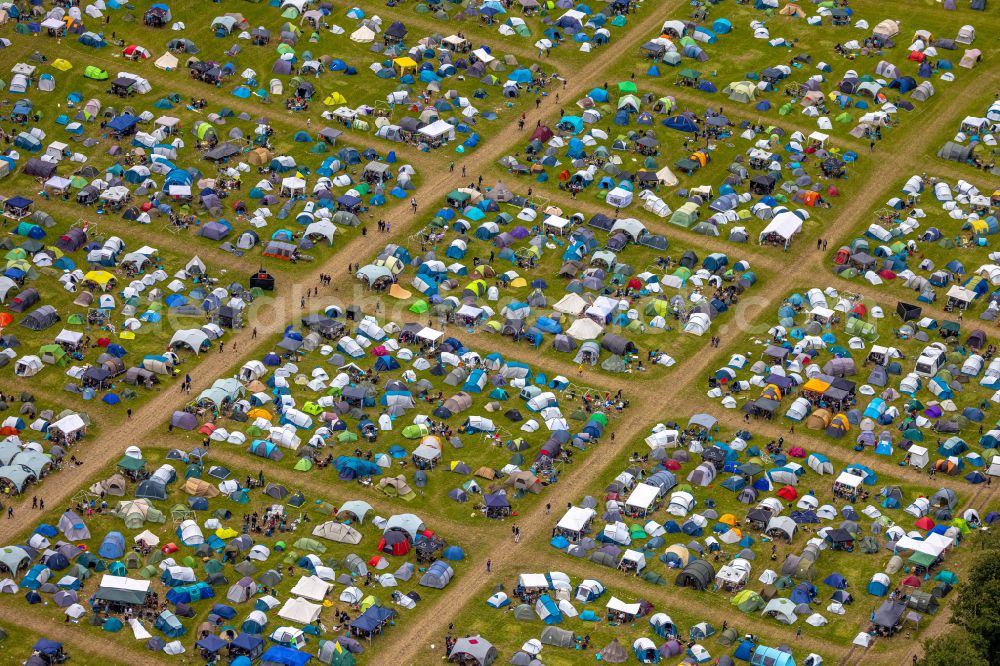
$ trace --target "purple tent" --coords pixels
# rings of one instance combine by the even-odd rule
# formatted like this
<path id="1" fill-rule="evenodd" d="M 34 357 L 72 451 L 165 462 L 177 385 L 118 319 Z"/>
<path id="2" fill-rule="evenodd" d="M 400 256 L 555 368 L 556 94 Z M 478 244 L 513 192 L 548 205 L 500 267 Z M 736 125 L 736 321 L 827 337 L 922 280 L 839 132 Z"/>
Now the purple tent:
<path id="1" fill-rule="evenodd" d="M 181 411 L 174 411 L 170 422 L 173 427 L 185 430 L 193 430 L 197 428 L 198 424 L 197 419 L 193 413 Z"/>

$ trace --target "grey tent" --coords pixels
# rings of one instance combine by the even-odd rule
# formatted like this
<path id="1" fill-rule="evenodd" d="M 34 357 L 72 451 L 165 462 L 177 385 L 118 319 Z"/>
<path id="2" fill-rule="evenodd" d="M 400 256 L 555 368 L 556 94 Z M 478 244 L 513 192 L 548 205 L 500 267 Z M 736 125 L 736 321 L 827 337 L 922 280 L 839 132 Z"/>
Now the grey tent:
<path id="1" fill-rule="evenodd" d="M 165 501 L 167 496 L 166 488 L 163 484 L 153 479 L 146 479 L 138 484 L 135 491 L 135 497 L 140 499 L 144 498 L 161 501 Z"/>
<path id="2" fill-rule="evenodd" d="M 948 140 L 937 153 L 937 157 L 947 160 L 963 163 L 967 162 L 972 157 L 973 151 L 973 145 L 962 145 Z"/>
<path id="3" fill-rule="evenodd" d="M 488 641 L 478 635 L 458 638 L 448 655 L 449 661 L 460 661 L 464 663 L 474 662 L 482 666 L 490 666 L 497 658 L 499 654 L 495 647 Z"/>
<path id="4" fill-rule="evenodd" d="M 873 618 L 873 624 L 878 627 L 891 633 L 895 632 L 902 623 L 902 618 L 906 609 L 906 604 L 903 602 L 886 600 L 875 612 Z"/>
<path id="5" fill-rule="evenodd" d="M 26 163 L 24 169 L 24 173 L 29 176 L 37 178 L 50 178 L 55 174 L 57 166 L 55 162 L 46 161 L 36 158 L 31 158 Z"/>
<path id="6" fill-rule="evenodd" d="M 609 333 L 604 336 L 601 341 L 601 347 L 610 352 L 617 355 L 623 355 L 629 353 L 636 353 L 636 347 L 634 343 L 618 335 Z"/>
<path id="7" fill-rule="evenodd" d="M 690 587 L 702 591 L 704 590 L 714 581 L 716 573 L 713 567 L 709 562 L 700 559 L 691 561 L 675 578 L 675 585 L 682 587 Z"/>
<path id="8" fill-rule="evenodd" d="M 564 648 L 575 647 L 575 636 L 573 632 L 568 630 L 553 626 L 548 626 L 543 629 L 541 636 L 541 642 L 545 645 L 549 645 Z"/>
<path id="9" fill-rule="evenodd" d="M 596 364 L 600 356 L 600 347 L 597 342 L 592 340 L 582 343 L 582 344 L 574 359 L 574 363 L 580 364 L 586 362 L 590 363 L 592 365 Z"/>
<path id="10" fill-rule="evenodd" d="M 616 637 L 610 643 L 599 652 L 602 662 L 613 663 L 625 663 L 628 658 L 626 651 Z"/>
<path id="11" fill-rule="evenodd" d="M 531 621 L 535 619 L 535 614 L 532 608 L 527 604 L 521 604 L 514 609 L 514 618 L 520 621 Z"/>
<path id="12" fill-rule="evenodd" d="M 957 497 L 955 491 L 949 488 L 941 488 L 931 496 L 930 501 L 933 507 L 946 507 L 951 510 L 954 510 L 957 504 Z"/>
<path id="13" fill-rule="evenodd" d="M 22 320 L 21 325 L 30 330 L 37 331 L 42 331 L 58 322 L 60 318 L 55 308 L 50 305 L 43 305 L 30 313 Z"/>

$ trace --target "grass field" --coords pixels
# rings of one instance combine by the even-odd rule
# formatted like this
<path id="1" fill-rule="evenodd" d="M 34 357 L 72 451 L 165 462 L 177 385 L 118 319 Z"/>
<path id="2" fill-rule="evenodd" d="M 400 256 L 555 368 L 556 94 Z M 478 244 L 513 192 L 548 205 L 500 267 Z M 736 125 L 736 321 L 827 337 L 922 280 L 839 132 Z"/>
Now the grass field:
<path id="1" fill-rule="evenodd" d="M 323 598 L 304 650 L 344 633 L 333 610 L 361 613 L 339 596 L 350 582 L 399 616 L 355 658 L 362 663 L 435 663 L 443 658 L 444 635 L 483 634 L 505 662 L 546 625 L 484 604 L 497 589 L 512 594 L 523 572 L 565 572 L 572 588 L 593 577 L 609 588 L 598 600 L 573 606 L 596 613 L 596 623 L 568 616 L 559 626 L 589 646 L 544 647 L 539 661 L 557 665 L 597 661 L 596 650 L 618 638 L 633 664 L 632 642 L 641 635 L 661 644 L 645 616 L 620 626 L 608 621 L 604 606 L 612 596 L 669 614 L 683 637 L 700 621 L 718 631 L 701 642 L 714 659 L 731 654 L 742 637 L 846 666 L 911 662 L 920 640 L 942 634 L 947 610 L 925 616 L 867 650 L 851 644 L 883 599 L 865 593 L 868 582 L 889 560 L 885 529 L 917 530 L 916 517 L 901 509 L 942 487 L 956 491 L 954 513 L 995 508 L 990 487 L 965 483 L 966 473 L 990 470 L 993 389 L 975 369 L 967 336 L 980 326 L 993 343 L 993 327 L 976 320 L 993 286 L 977 299 L 945 353 L 943 393 L 926 376 L 915 394 L 919 432 L 901 431 L 906 414 L 861 424 L 885 388 L 898 388 L 926 343 L 892 316 L 896 300 L 916 300 L 899 277 L 879 286 L 830 272 L 838 249 L 865 233 L 911 173 L 969 181 L 988 197 L 996 186 L 985 171 L 934 156 L 968 115 L 983 115 L 996 96 L 996 12 L 945 11 L 939 1 L 853 0 L 847 27 L 832 26 L 827 6 L 801 5 L 808 19 L 726 0 L 699 7 L 678 1 L 639 2 L 620 17 L 609 3 L 542 2 L 536 15 L 504 0 L 481 3 L 362 2 L 328 6 L 288 2 L 209 4 L 180 0 L 161 29 L 143 24 L 146 5 L 126 5 L 80 21 L 109 44 L 92 49 L 75 32 L 58 39 L 27 19 L 2 24 L 0 124 L 9 137 L 0 164 L 0 202 L 27 196 L 46 235 L 32 240 L 8 220 L 1 236 L 6 275 L 0 335 L 18 338 L 0 387 L 43 412 L 80 411 L 90 423 L 86 438 L 57 472 L 2 502 L 15 513 L 0 526 L 4 544 L 32 544 L 28 564 L 6 574 L 23 588 L 0 605 L 6 654 L 23 661 L 37 635 L 60 638 L 78 663 L 205 663 L 194 642 L 211 608 L 241 576 L 282 571 L 273 596 L 289 601 L 311 553 L 343 579 Z M 68 507 L 84 515 L 91 537 L 76 542 L 95 555 L 109 531 L 123 533 L 125 553 L 94 559 L 93 568 L 52 570 L 86 577 L 78 599 L 89 599 L 109 566 L 166 596 L 160 564 L 170 554 L 202 580 L 218 569 L 213 599 L 192 603 L 179 658 L 148 650 L 125 629 L 114 635 L 84 618 L 68 627 L 47 586 L 34 606 L 24 597 L 33 574 L 47 575 L 35 549 Z M 850 430 L 840 439 L 782 417 L 800 391 L 780 397 L 774 419 L 744 420 L 737 409 L 758 398 L 771 367 L 756 367 L 775 323 L 805 333 L 809 307 L 779 314 L 791 295 L 816 285 L 864 303 L 870 331 L 844 330 L 847 314 L 817 332 L 829 338 L 808 364 L 848 355 L 856 359 L 858 392 Z M 262 266 L 275 278 L 275 292 L 254 294 L 245 322 L 199 354 L 179 349 L 176 375 L 192 375 L 197 387 L 188 396 L 166 375 L 150 389 L 124 386 L 120 375 L 92 395 L 67 391 L 77 373 L 110 348 L 101 344 L 25 378 L 13 374 L 14 361 L 51 342 L 63 327 L 122 345 L 126 368 L 164 351 L 174 332 L 208 323 L 206 287 L 242 285 Z M 818 594 L 792 625 L 732 605 L 733 591 L 678 588 L 666 546 L 684 543 L 717 570 L 739 554 L 753 560 L 746 589 L 768 591 L 758 577 L 847 519 L 831 488 L 837 473 L 850 466 L 876 477 L 856 503 L 859 535 L 878 539 L 877 554 L 823 550 L 813 571 L 780 584 L 779 598 L 809 577 Z M 599 561 L 551 544 L 564 504 L 595 504 L 594 537 L 632 490 L 623 470 L 644 479 L 658 469 L 644 440 L 654 424 L 701 412 L 720 419 L 700 444 L 667 450 L 697 502 L 687 515 L 622 516 L 629 537 Z M 529 325 L 550 314 L 571 281 L 559 275 L 573 233 L 592 229 L 594 238 L 579 267 L 607 270 L 606 281 L 582 290 L 621 300 L 604 332 L 623 334 L 637 346 L 625 372 L 573 362 L 547 332 L 537 343 L 500 334 L 510 304 L 533 301 Z M 313 352 L 293 353 L 306 315 L 355 304 L 384 322 L 439 328 L 487 360 L 483 389 L 445 378 L 457 359 L 416 367 L 389 337 L 331 363 L 342 333 L 306 342 Z M 351 553 L 373 568 L 388 517 L 413 512 L 429 533 L 408 538 L 426 545 L 433 535 L 465 551 L 444 590 L 419 585 L 430 562 L 384 553 L 390 573 L 410 562 L 414 577 L 388 588 L 345 563 Z M 918 239 L 908 263 L 922 277 L 958 258 L 969 277 L 991 255 L 991 233 L 974 245 L 926 186 L 919 228 L 904 243 L 934 226 L 958 245 Z M 683 259 L 695 272 L 712 253 L 724 253 L 723 289 L 749 270 L 754 278 L 702 336 L 685 333 L 669 307 L 658 312 L 653 282 L 669 276 L 661 294 L 685 307 L 714 291 L 674 265 Z M 141 449 L 149 473 L 169 463 L 178 477 L 154 503 L 164 522 L 128 523 L 108 513 L 137 493 L 135 481 L 103 500 L 86 489 L 111 476 L 129 445 Z M 395 277 L 411 295 L 393 299 L 364 288 L 349 265 L 371 263 L 387 244 L 405 247 L 410 257 L 441 259 L 449 271 L 437 297 L 420 292 L 416 260 Z M 834 507 L 834 517 L 799 524 L 789 544 L 745 525 L 746 512 L 787 484 L 778 497 L 787 516 L 805 494 Z M 70 323 L 89 313 L 61 283 L 72 267 L 113 272 L 109 325 Z M 270 551 L 239 571 L 223 555 L 244 529 L 243 516 L 281 502 L 287 511 L 284 531 L 248 535 Z M 806 469 L 797 480 L 783 476 L 748 505 L 722 486 L 736 458 L 769 468 L 796 462 Z M 44 426 L 15 398 L 1 415 L 5 452 L 51 446 Z M 312 538 L 312 530 L 352 499 L 370 504 L 357 545 Z M 705 444 L 734 444 L 743 429 L 755 435 L 710 485 L 687 480 Z M 519 201 L 478 213 L 446 202 L 455 189 L 502 182 Z M 38 332 L 22 326 L 9 296 L 33 286 L 62 319 Z M 614 236 L 587 224 L 597 214 L 636 220 L 667 247 L 637 238 L 593 260 Z M 133 297 L 119 259 L 144 245 L 166 277 Z M 426 433 L 403 427 L 428 415 L 446 426 L 437 465 L 418 476 L 412 456 Z M 676 67 L 646 59 L 641 46 L 681 19 L 688 51 Z M 456 136 L 442 147 L 390 139 L 414 117 L 451 122 Z M 927 54 L 940 68 L 920 73 L 917 30 L 950 40 L 968 23 L 977 29 L 975 43 Z M 822 174 L 822 153 L 797 154 L 824 115 L 832 121 L 823 150 L 848 160 L 843 179 Z M 895 46 L 839 56 L 833 46 L 865 38 L 883 18 L 899 20 Z M 781 206 L 800 214 L 803 226 L 788 244 L 759 243 L 757 236 Z M 903 355 L 882 387 L 861 362 L 872 344 L 893 344 Z M 965 539 L 920 585 L 927 592 L 942 569 L 962 580 L 976 540 L 956 522 Z M 953 453 L 936 480 L 904 463 L 903 440 L 920 434 L 932 465 Z M 787 74 L 742 102 L 721 91 L 729 82 L 758 83 L 763 69 L 788 66 Z M 200 391 L 274 350 L 261 381 Z M 936 92 L 926 102 L 888 86 L 897 75 L 883 60 Z M 177 290 L 165 286 L 197 254 L 217 284 L 186 278 Z M 145 78 L 151 91 L 119 98 L 109 88 L 123 71 Z M 147 528 L 177 553 L 131 554 L 135 535 Z M 824 579 L 841 572 L 854 598 L 839 616 Z M 615 568 L 626 547 L 643 551 L 649 576 L 633 576 Z M 127 189 L 126 213 L 102 199 L 84 206 L 91 187 Z M 474 230 L 492 219 L 519 236 L 502 249 Z M 465 303 L 492 308 L 491 322 L 474 325 L 447 315 Z M 113 235 L 125 243 L 117 259 L 99 267 L 87 254 Z M 501 521 L 486 518 L 485 495 L 504 489 L 513 511 Z M 180 523 L 189 518 L 211 540 L 207 550 L 181 545 Z M 695 136 L 677 117 L 695 116 L 702 131 L 716 112 L 728 119 L 716 136 Z M 225 476 L 247 487 L 260 475 L 279 487 L 213 495 Z M 85 225 L 90 245 L 59 254 L 57 238 Z M 196 44 L 169 70 L 155 64 L 178 38 Z M 470 220 L 465 256 L 448 256 L 458 217 Z M 783 161 L 771 199 L 747 183 Z M 637 180 L 668 166 L 678 182 L 650 184 L 645 207 Z M 857 443 L 860 424 L 893 439 L 890 451 Z M 219 68 L 216 84 L 199 81 L 187 71 L 191 57 Z M 851 68 L 879 94 L 836 91 Z M 467 292 L 474 258 L 492 267 L 478 295 Z M 864 113 L 883 127 L 871 150 L 865 132 L 851 132 Z M 802 451 L 776 461 L 763 449 L 779 437 Z M 194 430 L 167 426 L 175 409 L 197 412 Z M 263 589 L 225 624 L 238 633 Z M 549 213 L 573 220 L 563 235 L 541 225 Z M 234 415 L 230 402 L 251 399 L 257 422 Z M 385 184 L 364 181 L 369 162 L 388 166 Z M 297 623 L 281 617 L 271 609 L 260 635 Z M 443 402 L 465 388 L 470 400 L 448 417 Z M 341 371 L 365 394 L 342 403 Z M 718 519 L 724 514 L 749 539 L 732 543 Z M 978 68 L 958 66 L 968 45 L 983 52 Z M 945 288 L 923 314 L 945 320 Z M 494 420 L 497 438 L 478 433 L 473 416 Z M 899 488 L 901 507 L 882 506 L 884 487 Z M 605 428 L 590 416 L 583 394 L 608 415 Z M 449 54 L 440 40 L 459 33 L 468 44 Z M 690 199 L 699 209 L 695 221 L 673 216 Z M 365 374 L 384 353 L 402 365 Z M 212 143 L 233 145 L 228 158 L 209 160 Z M 118 335 L 131 316 L 141 320 L 133 340 Z M 548 406 L 526 402 L 537 389 L 554 393 Z M 960 445 L 934 427 L 954 419 Z M 625 189 L 635 196 L 619 210 L 607 200 Z M 737 633 L 733 646 L 717 640 L 724 621 Z M 802 188 L 823 194 L 818 206 L 795 197 Z M 886 394 L 889 407 L 904 410 L 911 396 Z M 507 482 L 520 469 L 536 494 Z M 799 102 L 811 80 L 817 84 L 812 108 Z M 122 53 L 131 44 L 149 51 L 135 62 Z M 725 367 L 736 352 L 748 356 L 745 368 Z M 393 593 L 420 595 L 411 611 Z M 694 513 L 707 516 L 700 532 L 687 522 Z M 209 495 L 208 508 L 191 508 L 195 495 Z M 823 627 L 804 621 L 815 612 L 830 621 Z M 555 135 L 530 141 L 542 124 Z M 563 448 L 551 463 L 540 451 Z M 393 408 L 379 400 L 391 386 Z M 250 37 L 268 29 L 266 45 Z"/>

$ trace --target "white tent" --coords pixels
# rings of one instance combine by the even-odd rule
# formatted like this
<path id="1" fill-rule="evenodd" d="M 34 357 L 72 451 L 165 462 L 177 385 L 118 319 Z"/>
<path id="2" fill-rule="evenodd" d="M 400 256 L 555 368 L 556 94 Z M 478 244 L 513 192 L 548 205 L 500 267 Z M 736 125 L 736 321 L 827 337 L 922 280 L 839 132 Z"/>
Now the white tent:
<path id="1" fill-rule="evenodd" d="M 301 577 L 294 587 L 293 587 L 289 593 L 315 601 L 322 601 L 332 589 L 333 585 L 313 575 Z"/>
<path id="2" fill-rule="evenodd" d="M 566 331 L 567 335 L 579 341 L 584 341 L 596 339 L 604 329 L 601 325 L 589 318 L 579 318 Z"/>
<path id="3" fill-rule="evenodd" d="M 314 604 L 299 597 L 289 598 L 278 612 L 278 616 L 283 619 L 302 624 L 310 624 L 318 620 L 321 611 L 323 607 L 321 604 Z"/>

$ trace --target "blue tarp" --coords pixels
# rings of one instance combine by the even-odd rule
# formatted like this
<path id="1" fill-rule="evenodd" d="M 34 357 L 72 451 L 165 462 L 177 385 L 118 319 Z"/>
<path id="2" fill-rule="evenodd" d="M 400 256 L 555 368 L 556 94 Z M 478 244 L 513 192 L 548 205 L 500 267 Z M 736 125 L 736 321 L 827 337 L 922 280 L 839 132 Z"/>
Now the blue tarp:
<path id="1" fill-rule="evenodd" d="M 273 664 L 279 664 L 283 666 L 303 666 L 311 660 L 312 655 L 290 648 L 278 645 L 273 645 L 261 655 L 261 659 L 262 663 Z"/>

